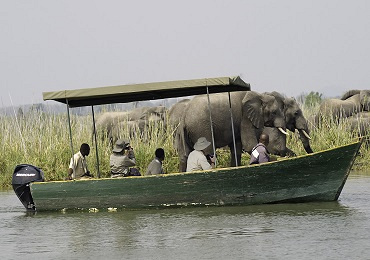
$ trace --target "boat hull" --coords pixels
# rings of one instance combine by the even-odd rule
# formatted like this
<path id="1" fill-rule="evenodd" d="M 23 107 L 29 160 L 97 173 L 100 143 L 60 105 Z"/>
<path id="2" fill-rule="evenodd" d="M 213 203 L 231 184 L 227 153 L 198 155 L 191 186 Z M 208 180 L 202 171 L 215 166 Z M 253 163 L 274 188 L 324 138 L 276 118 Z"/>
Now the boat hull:
<path id="1" fill-rule="evenodd" d="M 117 208 L 151 208 L 197 206 L 246 205 L 287 202 L 330 201 L 334 201 L 338 199 L 362 142 L 357 142 L 352 144 L 316 153 L 259 165 L 236 167 L 189 173 L 181 173 L 140 177 L 132 177 L 109 179 L 98 179 L 67 181 L 43 182 L 30 183 L 30 189 L 37 211 L 71 209 L 85 209 L 96 208 L 100 209 Z"/>

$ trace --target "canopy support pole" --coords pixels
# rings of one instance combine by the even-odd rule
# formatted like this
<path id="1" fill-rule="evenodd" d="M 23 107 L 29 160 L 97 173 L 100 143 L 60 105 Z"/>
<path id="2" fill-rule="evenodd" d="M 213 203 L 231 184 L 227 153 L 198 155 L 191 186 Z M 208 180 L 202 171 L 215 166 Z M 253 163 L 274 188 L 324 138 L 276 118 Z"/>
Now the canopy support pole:
<path id="1" fill-rule="evenodd" d="M 208 106 L 210 119 L 211 131 L 212 138 L 213 150 L 215 158 L 215 169 L 217 166 L 217 162 L 216 151 L 214 135 L 213 123 L 212 122 L 211 107 L 209 93 L 209 89 L 207 85 L 206 89 L 207 89 Z"/>
<path id="2" fill-rule="evenodd" d="M 70 111 L 69 106 L 68 99 L 66 99 L 67 111 L 68 122 L 69 128 L 70 141 L 71 153 L 73 155 L 70 157 L 73 158 L 74 154 L 73 144 L 72 131 L 71 126 Z M 72 177 L 74 180 L 75 176 L 75 172 L 73 171 L 72 175 L 73 175 Z M 74 164 L 74 160 L 72 159 L 73 166 L 73 170 L 75 167 Z"/>
<path id="3" fill-rule="evenodd" d="M 98 149 L 97 140 L 96 127 L 95 123 L 95 119 L 94 106 L 91 106 L 92 111 L 93 127 L 94 136 L 95 144 L 96 155 L 97 165 L 97 174 L 98 178 L 100 178 L 100 174 L 99 161 Z"/>
<path id="4" fill-rule="evenodd" d="M 234 148 L 235 160 L 236 166 L 238 166 L 238 162 L 236 146 L 235 135 L 234 125 L 233 118 L 231 102 L 231 97 L 230 92 L 228 92 L 229 102 L 229 107 L 231 119 L 231 123 L 233 138 L 233 144 Z"/>

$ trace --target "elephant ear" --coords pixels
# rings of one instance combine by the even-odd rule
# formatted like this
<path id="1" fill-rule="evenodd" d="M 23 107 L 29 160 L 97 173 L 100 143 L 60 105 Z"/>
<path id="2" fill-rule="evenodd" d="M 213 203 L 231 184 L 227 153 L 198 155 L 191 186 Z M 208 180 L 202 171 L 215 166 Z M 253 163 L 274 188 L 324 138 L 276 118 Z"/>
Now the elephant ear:
<path id="1" fill-rule="evenodd" d="M 263 120 L 263 115 L 262 104 L 261 95 L 255 92 L 251 91 L 249 91 L 244 97 L 242 101 L 242 108 L 243 118 L 248 118 L 256 128 L 262 128 L 264 123 Z"/>

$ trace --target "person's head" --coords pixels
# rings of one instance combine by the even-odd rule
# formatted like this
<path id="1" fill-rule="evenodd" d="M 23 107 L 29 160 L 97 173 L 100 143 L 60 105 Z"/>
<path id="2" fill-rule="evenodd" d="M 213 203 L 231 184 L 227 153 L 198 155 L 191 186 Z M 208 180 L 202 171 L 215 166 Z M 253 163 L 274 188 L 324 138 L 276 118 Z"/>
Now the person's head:
<path id="1" fill-rule="evenodd" d="M 194 146 L 194 150 L 201 151 L 202 151 L 208 147 L 211 143 L 204 137 L 200 137 L 197 141 Z"/>
<path id="2" fill-rule="evenodd" d="M 164 149 L 160 148 L 158 148 L 155 150 L 155 154 L 156 158 L 161 159 L 159 160 L 164 160 L 165 156 Z"/>
<path id="3" fill-rule="evenodd" d="M 264 133 L 263 132 L 260 136 L 259 142 L 264 144 L 266 147 L 269 143 L 269 135 Z"/>
<path id="4" fill-rule="evenodd" d="M 88 156 L 90 152 L 90 147 L 87 143 L 83 143 L 82 145 L 81 143 L 80 151 L 83 156 Z"/>
<path id="5" fill-rule="evenodd" d="M 113 152 L 118 153 L 122 153 L 124 150 L 129 148 L 130 146 L 129 142 L 122 139 L 118 139 L 115 144 L 114 149 L 113 147 Z"/>

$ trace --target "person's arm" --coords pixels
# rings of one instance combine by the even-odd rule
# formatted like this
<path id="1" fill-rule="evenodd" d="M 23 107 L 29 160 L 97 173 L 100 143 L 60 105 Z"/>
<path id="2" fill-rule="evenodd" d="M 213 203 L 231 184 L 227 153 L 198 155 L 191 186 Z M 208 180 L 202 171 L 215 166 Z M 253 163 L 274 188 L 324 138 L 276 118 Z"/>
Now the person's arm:
<path id="1" fill-rule="evenodd" d="M 212 165 L 208 162 L 206 156 L 201 157 L 203 158 L 199 158 L 199 163 L 200 165 L 203 170 L 208 170 L 214 168 L 214 161 Z"/>
<path id="2" fill-rule="evenodd" d="M 215 156 L 211 156 L 210 159 L 211 164 L 210 162 L 210 164 L 212 168 L 215 168 L 215 164 L 216 158 Z"/>
<path id="3" fill-rule="evenodd" d="M 134 166 L 136 165 L 136 163 L 135 158 L 131 159 L 127 156 L 124 156 L 123 163 L 122 162 L 123 166 L 127 167 Z"/>
<path id="4" fill-rule="evenodd" d="M 72 157 L 70 161 L 70 164 L 68 170 L 68 174 L 67 179 L 72 180 L 73 176 L 73 173 L 75 165 L 74 160 L 73 162 L 74 157 Z"/>
<path id="5" fill-rule="evenodd" d="M 84 176 L 93 177 L 90 172 L 87 165 L 86 158 L 83 158 L 84 172 L 85 172 Z"/>
<path id="6" fill-rule="evenodd" d="M 70 168 L 68 170 L 68 175 L 67 179 L 71 180 L 72 178 L 73 170 L 74 169 Z"/>

